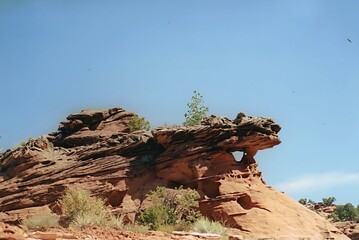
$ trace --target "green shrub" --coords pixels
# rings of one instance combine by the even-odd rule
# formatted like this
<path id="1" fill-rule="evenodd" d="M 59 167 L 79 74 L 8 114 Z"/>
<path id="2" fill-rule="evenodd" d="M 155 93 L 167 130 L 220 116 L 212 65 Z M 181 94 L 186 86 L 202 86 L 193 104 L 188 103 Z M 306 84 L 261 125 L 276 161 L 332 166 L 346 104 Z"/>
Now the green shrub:
<path id="1" fill-rule="evenodd" d="M 330 197 L 326 198 L 322 198 L 323 205 L 327 207 L 331 206 L 336 200 L 336 198 L 334 197 Z"/>
<path id="2" fill-rule="evenodd" d="M 211 233 L 215 234 L 224 235 L 227 229 L 220 223 L 219 222 L 211 221 L 206 218 L 203 218 L 196 221 L 193 226 L 194 230 L 194 231 L 202 233 Z"/>
<path id="3" fill-rule="evenodd" d="M 161 225 L 172 225 L 183 222 L 190 223 L 194 222 L 200 215 L 196 209 L 198 206 L 198 200 L 200 196 L 197 191 L 190 189 L 183 189 L 182 187 L 175 189 L 169 189 L 162 187 L 157 187 L 155 191 L 151 191 L 147 196 L 151 202 L 152 206 L 144 210 L 139 216 L 138 220 L 140 224 L 147 225 L 150 229 L 154 230 L 158 229 Z"/>
<path id="4" fill-rule="evenodd" d="M 59 223 L 59 216 L 55 214 L 51 213 L 46 214 L 36 215 L 28 217 L 22 221 L 22 224 L 25 229 L 30 230 L 35 229 L 46 230 L 46 229 L 59 226 L 58 221 Z"/>
<path id="5" fill-rule="evenodd" d="M 328 214 L 328 218 L 330 218 L 335 222 L 339 221 L 340 220 L 337 215 L 338 214 L 333 213 L 329 215 Z"/>
<path id="6" fill-rule="evenodd" d="M 148 121 L 143 117 L 140 118 L 138 115 L 135 115 L 129 122 L 130 132 L 136 131 L 139 130 L 144 130 L 149 131 L 150 129 L 150 125 L 149 121 Z"/>
<path id="7" fill-rule="evenodd" d="M 165 225 L 172 225 L 176 223 L 176 217 L 174 211 L 170 207 L 166 206 L 161 206 L 155 205 L 157 206 L 152 206 L 148 208 L 143 212 L 140 215 L 138 219 L 139 223 L 143 225 L 147 225 L 151 230 L 157 230 L 160 226 Z"/>
<path id="8" fill-rule="evenodd" d="M 93 198 L 90 196 L 90 192 L 86 190 L 77 188 L 68 188 L 65 192 L 64 197 L 59 201 L 60 205 L 64 211 L 66 216 L 65 221 L 65 225 L 69 227 L 79 228 L 83 227 L 92 226 L 104 226 L 116 228 L 120 229 L 122 226 L 122 218 L 118 218 L 110 214 L 105 207 L 103 199 Z"/>
<path id="9" fill-rule="evenodd" d="M 300 198 L 298 202 L 303 205 L 306 205 L 307 203 L 307 199 L 305 198 L 301 198 L 301 200 Z"/>
<path id="10" fill-rule="evenodd" d="M 193 126 L 199 124 L 201 120 L 205 117 L 208 111 L 208 107 L 203 106 L 203 97 L 199 92 L 195 91 L 191 99 L 191 102 L 187 104 L 187 105 L 189 109 L 184 115 L 186 120 L 183 124 L 185 126 Z"/>
<path id="11" fill-rule="evenodd" d="M 358 218 L 358 214 L 359 214 L 357 210 L 351 203 L 348 203 L 344 205 L 337 205 L 334 212 L 338 219 L 342 221 L 356 221 Z"/>

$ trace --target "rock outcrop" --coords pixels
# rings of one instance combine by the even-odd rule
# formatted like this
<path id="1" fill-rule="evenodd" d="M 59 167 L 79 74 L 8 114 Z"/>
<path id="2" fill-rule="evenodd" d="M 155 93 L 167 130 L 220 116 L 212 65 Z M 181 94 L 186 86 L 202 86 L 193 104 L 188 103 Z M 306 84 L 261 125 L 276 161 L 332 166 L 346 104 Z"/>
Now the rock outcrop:
<path id="1" fill-rule="evenodd" d="M 348 221 L 346 222 L 337 222 L 336 221 L 335 226 L 339 229 L 345 234 L 352 240 L 359 240 L 359 223 L 354 222 L 350 222 Z"/>
<path id="2" fill-rule="evenodd" d="M 238 234 L 266 237 L 302 238 L 321 239 L 325 238 L 348 239 L 340 231 L 318 215 L 281 193 L 266 185 L 263 180 L 254 158 L 257 151 L 272 147 L 281 143 L 277 135 L 281 127 L 269 118 L 248 117 L 241 112 L 233 121 L 223 117 L 210 116 L 197 126 L 160 127 L 148 132 L 142 130 L 130 132 L 128 122 L 135 115 L 120 108 L 114 108 L 109 110 L 93 111 L 83 111 L 78 114 L 68 116 L 66 121 L 61 123 L 57 132 L 29 141 L 25 145 L 4 153 L 0 159 L 0 221 L 16 224 L 26 216 L 50 211 L 61 213 L 57 202 L 66 187 L 76 185 L 91 191 L 93 195 L 106 198 L 108 207 L 115 213 L 125 215 L 128 221 L 134 221 L 136 214 L 145 207 L 146 194 L 157 186 L 176 187 L 182 185 L 196 190 L 201 194 L 200 211 L 210 218 L 223 221 L 229 226 L 238 229 Z M 237 151 L 243 152 L 243 158 L 238 162 L 231 153 Z"/>

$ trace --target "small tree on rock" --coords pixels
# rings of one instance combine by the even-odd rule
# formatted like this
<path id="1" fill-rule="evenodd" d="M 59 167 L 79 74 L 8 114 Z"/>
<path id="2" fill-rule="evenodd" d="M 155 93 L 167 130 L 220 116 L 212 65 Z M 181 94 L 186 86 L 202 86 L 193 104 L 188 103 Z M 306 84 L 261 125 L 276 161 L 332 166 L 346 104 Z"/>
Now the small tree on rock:
<path id="1" fill-rule="evenodd" d="M 334 197 L 330 197 L 326 198 L 322 198 L 323 205 L 327 207 L 331 206 L 336 200 L 336 198 Z"/>
<path id="2" fill-rule="evenodd" d="M 130 132 L 132 132 L 138 130 L 144 130 L 149 131 L 151 127 L 150 126 L 150 122 L 145 119 L 144 117 L 140 117 L 137 115 L 135 115 L 129 122 Z"/>
<path id="3" fill-rule="evenodd" d="M 357 210 L 351 203 L 347 203 L 344 205 L 340 205 L 336 206 L 334 213 L 336 214 L 339 220 L 344 221 L 353 221 L 357 220 L 358 215 Z"/>
<path id="4" fill-rule="evenodd" d="M 203 97 L 199 92 L 195 91 L 191 99 L 191 102 L 187 104 L 187 105 L 189 109 L 184 115 L 186 119 L 184 123 L 182 124 L 185 126 L 193 126 L 199 124 L 201 120 L 205 117 L 209 109 L 203 105 Z"/>

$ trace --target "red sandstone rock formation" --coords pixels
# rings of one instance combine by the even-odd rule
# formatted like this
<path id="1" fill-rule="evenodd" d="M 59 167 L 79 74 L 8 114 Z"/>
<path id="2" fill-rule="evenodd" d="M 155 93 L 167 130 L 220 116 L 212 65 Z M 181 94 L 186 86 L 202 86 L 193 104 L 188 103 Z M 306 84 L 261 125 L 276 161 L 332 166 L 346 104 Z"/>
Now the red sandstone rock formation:
<path id="1" fill-rule="evenodd" d="M 147 192 L 157 186 L 175 187 L 181 185 L 198 190 L 201 196 L 200 209 L 203 214 L 213 219 L 224 221 L 228 225 L 238 229 L 238 233 L 260 237 L 274 237 L 322 239 L 326 238 L 349 239 L 323 218 L 288 197 L 265 184 L 254 160 L 254 156 L 257 151 L 272 147 L 280 143 L 277 133 L 281 130 L 279 125 L 269 118 L 261 118 L 247 117 L 241 112 L 234 121 L 221 117 L 211 116 L 204 120 L 201 125 L 190 127 L 164 127 L 155 129 L 150 132 L 141 131 L 129 132 L 128 122 L 135 115 L 118 107 L 110 110 L 96 111 L 83 111 L 78 114 L 68 116 L 66 121 L 61 123 L 58 131 L 34 140 L 30 140 L 26 145 L 6 152 L 0 157 L 0 221 L 15 223 L 26 216 L 48 211 L 61 212 L 56 202 L 61 196 L 66 186 L 78 185 L 91 191 L 94 195 L 104 197 L 112 211 L 126 216 L 128 221 L 133 221 L 139 210 L 145 207 L 144 200 Z M 235 151 L 241 151 L 245 153 L 241 161 L 237 162 L 231 153 Z"/>
<path id="2" fill-rule="evenodd" d="M 359 240 L 359 223 L 352 222 L 346 221 L 348 222 L 337 222 L 336 221 L 335 226 L 348 236 L 351 240 Z"/>

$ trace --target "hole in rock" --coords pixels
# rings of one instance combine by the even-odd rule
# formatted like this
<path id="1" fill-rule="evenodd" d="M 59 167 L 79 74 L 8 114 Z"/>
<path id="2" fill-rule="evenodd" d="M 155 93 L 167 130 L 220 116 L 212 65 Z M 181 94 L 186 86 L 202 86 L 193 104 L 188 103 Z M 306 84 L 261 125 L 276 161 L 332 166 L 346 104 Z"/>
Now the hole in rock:
<path id="1" fill-rule="evenodd" d="M 46 161 L 42 161 L 41 164 L 46 165 L 52 164 L 51 165 L 56 163 L 54 162 L 53 162 L 50 160 L 44 160 Z"/>
<path id="2" fill-rule="evenodd" d="M 169 182 L 168 183 L 168 187 L 170 188 L 174 188 L 172 189 L 177 188 L 179 188 L 181 186 L 185 187 L 186 186 L 182 186 L 184 185 L 177 182 L 171 181 Z"/>
<path id="3" fill-rule="evenodd" d="M 89 128 L 91 131 L 95 131 L 97 129 L 101 122 L 96 122 L 92 124 L 89 126 Z"/>
<path id="4" fill-rule="evenodd" d="M 247 195 L 245 195 L 237 199 L 237 203 L 241 205 L 242 208 L 248 210 L 254 207 L 254 203 L 252 202 L 250 197 Z"/>
<path id="5" fill-rule="evenodd" d="M 243 156 L 243 152 L 237 151 L 233 152 L 232 153 L 234 157 L 236 162 L 239 163 L 241 160 Z"/>
<path id="6" fill-rule="evenodd" d="M 108 203 L 113 207 L 119 207 L 121 204 L 123 200 L 125 195 L 126 195 L 126 191 L 115 191 L 111 193 L 108 197 Z"/>
<path id="7" fill-rule="evenodd" d="M 219 188 L 219 187 L 221 184 L 222 183 L 211 181 L 204 181 L 203 180 L 201 189 L 204 193 L 204 194 L 211 198 L 214 198 L 220 195 Z"/>
<path id="8" fill-rule="evenodd" d="M 189 188 L 197 190 L 198 188 L 198 183 L 196 182 L 190 182 L 192 183 L 188 183 L 188 186 Z"/>

